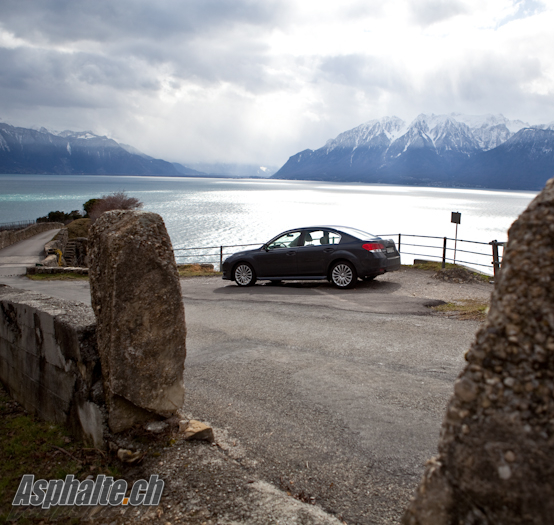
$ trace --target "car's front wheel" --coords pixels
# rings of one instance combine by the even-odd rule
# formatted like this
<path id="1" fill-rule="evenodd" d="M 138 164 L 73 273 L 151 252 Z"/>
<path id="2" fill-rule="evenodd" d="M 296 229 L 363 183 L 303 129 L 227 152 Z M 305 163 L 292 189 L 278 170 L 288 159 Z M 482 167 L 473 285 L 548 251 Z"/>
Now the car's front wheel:
<path id="1" fill-rule="evenodd" d="M 352 288 L 356 285 L 357 279 L 357 274 L 356 270 L 352 264 L 346 261 L 338 261 L 332 268 L 330 274 L 330 280 L 336 287 L 345 289 L 346 288 Z"/>
<path id="2" fill-rule="evenodd" d="M 251 265 L 247 263 L 239 263 L 235 268 L 233 274 L 233 278 L 238 286 L 250 286 L 254 285 L 256 281 L 256 277 L 255 272 Z"/>

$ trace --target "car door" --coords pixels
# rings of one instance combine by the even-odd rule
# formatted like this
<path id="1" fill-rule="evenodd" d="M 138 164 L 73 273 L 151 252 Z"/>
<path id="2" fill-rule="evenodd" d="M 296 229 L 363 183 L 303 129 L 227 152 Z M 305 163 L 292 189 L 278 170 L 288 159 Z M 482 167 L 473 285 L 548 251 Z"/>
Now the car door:
<path id="1" fill-rule="evenodd" d="M 258 278 L 271 277 L 284 277 L 297 275 L 297 257 L 298 245 L 301 241 L 301 230 L 294 232 L 289 232 L 278 237 L 269 242 L 256 256 L 256 270 Z"/>
<path id="2" fill-rule="evenodd" d="M 325 276 L 330 263 L 334 257 L 334 253 L 341 238 L 340 234 L 326 230 L 314 230 L 305 233 L 303 246 L 298 248 L 297 262 L 298 270 L 300 276 Z"/>

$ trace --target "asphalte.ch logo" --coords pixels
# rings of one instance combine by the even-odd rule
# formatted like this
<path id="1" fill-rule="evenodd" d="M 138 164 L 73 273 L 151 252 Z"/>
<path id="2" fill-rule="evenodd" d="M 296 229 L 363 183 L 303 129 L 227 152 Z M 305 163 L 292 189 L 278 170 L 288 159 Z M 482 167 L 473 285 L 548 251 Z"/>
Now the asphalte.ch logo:
<path id="1" fill-rule="evenodd" d="M 65 480 L 59 479 L 48 480 L 42 479 L 34 481 L 34 475 L 26 474 L 22 478 L 16 494 L 12 503 L 13 506 L 24 506 L 39 507 L 46 509 L 57 506 L 108 506 L 129 505 L 136 506 L 140 505 L 153 506 L 159 505 L 165 483 L 155 475 L 151 475 L 148 482 L 143 479 L 135 481 L 128 496 L 127 495 L 128 484 L 126 480 L 120 479 L 114 481 L 113 477 L 98 474 L 96 480 L 88 479 L 80 481 L 72 475 L 66 476 Z"/>

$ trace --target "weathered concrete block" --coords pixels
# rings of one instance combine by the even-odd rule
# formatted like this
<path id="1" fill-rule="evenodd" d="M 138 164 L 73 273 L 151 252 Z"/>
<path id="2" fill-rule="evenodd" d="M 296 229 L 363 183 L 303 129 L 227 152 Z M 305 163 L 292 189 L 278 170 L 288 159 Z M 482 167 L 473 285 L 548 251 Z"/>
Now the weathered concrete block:
<path id="1" fill-rule="evenodd" d="M 429 463 L 418 491 L 403 519 L 403 524 L 431 524 L 436 525 L 459 524 L 551 524 L 554 516 L 554 361 L 554 179 L 550 179 L 543 190 L 512 225 L 501 271 L 495 287 L 486 324 L 476 335 L 476 340 L 466 355 L 467 366 L 458 379 L 443 422 L 438 457 Z"/>
<path id="2" fill-rule="evenodd" d="M 156 414 L 169 417 L 182 407 L 184 400 L 183 372 L 186 353 L 184 311 L 178 274 L 169 237 L 161 217 L 154 213 L 130 211 L 112 211 L 104 213 L 92 226 L 90 238 L 90 275 L 92 306 L 97 319 L 97 335 L 110 418 L 110 427 L 115 433 Z"/>
<path id="3" fill-rule="evenodd" d="M 2 302 L 0 305 L 0 314 L 2 317 L 2 329 L 0 332 L 1 337 L 11 344 L 17 344 L 20 342 L 22 335 L 22 331 L 21 326 L 18 321 L 18 312 L 12 304 L 8 302 L 6 303 Z"/>
<path id="4" fill-rule="evenodd" d="M 58 256 L 54 254 L 50 254 L 40 263 L 44 266 L 49 267 L 56 267 L 59 265 L 58 262 Z"/>
<path id="5" fill-rule="evenodd" d="M 76 406 L 77 414 L 83 433 L 86 437 L 86 440 L 90 442 L 97 448 L 103 448 L 104 444 L 103 425 L 104 415 L 97 404 L 89 401 L 78 402 Z"/>
<path id="6" fill-rule="evenodd" d="M 88 305 L 43 296 L 39 294 L 0 286 L 0 380 L 7 388 L 12 397 L 28 410 L 44 419 L 67 425 L 81 438 L 97 446 L 103 446 L 104 422 L 106 418 L 102 410 L 104 401 L 103 395 L 95 386 L 101 382 L 100 358 L 97 351 L 94 314 Z"/>

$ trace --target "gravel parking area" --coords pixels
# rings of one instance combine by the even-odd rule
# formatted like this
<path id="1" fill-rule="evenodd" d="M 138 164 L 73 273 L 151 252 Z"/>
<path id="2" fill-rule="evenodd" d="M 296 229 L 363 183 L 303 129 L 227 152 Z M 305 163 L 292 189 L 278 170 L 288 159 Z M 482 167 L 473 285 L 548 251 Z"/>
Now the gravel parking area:
<path id="1" fill-rule="evenodd" d="M 178 434 L 164 447 L 151 448 L 140 466 L 122 467 L 122 475 L 131 480 L 158 474 L 166 483 L 160 507 L 99 508 L 83 517 L 84 522 L 115 524 L 129 523 L 184 524 L 389 524 L 398 522 L 422 474 L 425 461 L 435 454 L 444 408 L 479 323 L 436 316 L 426 305 L 465 299 L 488 300 L 494 286 L 487 283 L 448 283 L 433 278 L 433 272 L 405 268 L 350 290 L 336 290 L 326 283 L 289 283 L 279 287 L 261 284 L 245 290 L 215 276 L 181 279 L 188 333 L 185 380 L 187 393 L 184 416 L 212 424 L 217 443 L 185 442 Z M 42 293 L 81 296 L 86 301 L 86 284 L 50 282 L 37 284 Z M 134 446 L 145 451 L 150 445 L 143 440 Z"/>

